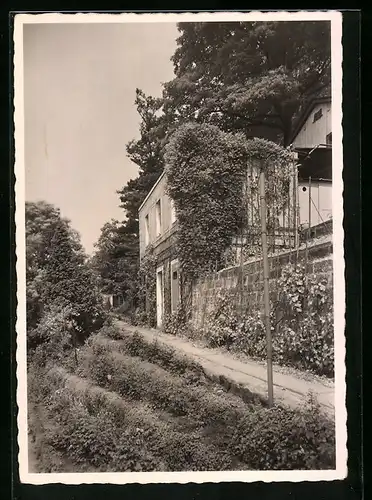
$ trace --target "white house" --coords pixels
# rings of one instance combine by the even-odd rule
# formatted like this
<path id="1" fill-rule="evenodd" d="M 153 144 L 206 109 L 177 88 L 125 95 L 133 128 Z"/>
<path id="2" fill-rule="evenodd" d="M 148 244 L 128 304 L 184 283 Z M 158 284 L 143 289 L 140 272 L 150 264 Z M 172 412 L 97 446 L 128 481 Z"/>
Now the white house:
<path id="1" fill-rule="evenodd" d="M 164 314 L 169 314 L 176 311 L 180 298 L 180 274 L 177 257 L 175 241 L 177 228 L 177 223 L 175 211 L 172 200 L 167 193 L 166 186 L 166 176 L 164 171 L 158 179 L 146 197 L 139 209 L 139 229 L 140 259 L 143 259 L 149 246 L 151 246 L 156 256 L 157 265 L 156 274 L 156 323 L 158 327 L 162 326 Z"/>
<path id="2" fill-rule="evenodd" d="M 295 127 L 291 142 L 294 150 L 298 153 L 299 163 L 299 200 L 300 224 L 305 227 L 309 225 L 313 227 L 329 220 L 332 216 L 332 108 L 330 95 L 311 100 L 301 114 Z"/>

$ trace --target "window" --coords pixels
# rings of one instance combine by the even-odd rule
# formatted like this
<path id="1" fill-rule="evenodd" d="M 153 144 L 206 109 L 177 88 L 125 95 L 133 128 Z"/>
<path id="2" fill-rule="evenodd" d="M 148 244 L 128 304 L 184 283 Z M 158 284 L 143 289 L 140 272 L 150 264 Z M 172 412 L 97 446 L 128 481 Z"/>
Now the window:
<path id="1" fill-rule="evenodd" d="M 156 235 L 158 236 L 161 234 L 162 230 L 162 219 L 161 204 L 161 200 L 159 199 L 156 203 Z"/>
<path id="2" fill-rule="evenodd" d="M 145 245 L 148 246 L 149 242 L 149 217 L 148 213 L 145 217 Z"/>
<path id="3" fill-rule="evenodd" d="M 319 109 L 319 110 L 314 113 L 313 123 L 314 123 L 320 119 L 323 115 L 322 108 Z"/>
<path id="4" fill-rule="evenodd" d="M 332 132 L 328 134 L 327 133 L 326 140 L 326 144 L 328 145 L 332 145 Z"/>

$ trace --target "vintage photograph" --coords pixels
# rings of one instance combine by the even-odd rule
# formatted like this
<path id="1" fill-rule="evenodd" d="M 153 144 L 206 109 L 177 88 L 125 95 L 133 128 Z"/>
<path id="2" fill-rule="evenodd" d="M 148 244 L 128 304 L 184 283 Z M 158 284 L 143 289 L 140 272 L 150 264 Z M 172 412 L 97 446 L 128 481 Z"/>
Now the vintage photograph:
<path id="1" fill-rule="evenodd" d="M 177 482 L 334 479 L 346 477 L 346 445 L 342 159 L 342 90 L 341 13 L 333 12 L 236 14 L 56 14 L 15 16 L 15 105 L 17 268 L 18 307 L 17 314 L 18 443 L 21 481 L 39 484 L 50 482 Z"/>

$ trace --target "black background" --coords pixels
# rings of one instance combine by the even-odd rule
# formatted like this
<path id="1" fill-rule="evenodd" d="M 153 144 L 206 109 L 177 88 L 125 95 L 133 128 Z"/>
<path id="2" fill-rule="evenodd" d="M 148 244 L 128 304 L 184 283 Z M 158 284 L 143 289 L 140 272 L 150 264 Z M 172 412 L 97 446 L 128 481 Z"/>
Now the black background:
<path id="1" fill-rule="evenodd" d="M 330 499 L 345 500 L 362 498 L 362 478 L 361 395 L 362 375 L 361 294 L 361 156 L 360 96 L 361 15 L 359 11 L 343 11 L 343 82 L 344 216 L 346 275 L 347 402 L 348 416 L 348 478 L 343 481 L 312 483 L 248 483 L 142 485 L 117 486 L 113 485 L 47 485 L 41 486 L 23 485 L 19 483 L 17 459 L 18 454 L 16 420 L 15 336 L 16 296 L 14 214 L 14 176 L 13 171 L 14 155 L 13 132 L 13 41 L 13 12 L 69 11 L 74 12 L 103 12 L 102 8 L 95 10 L 93 5 L 74 5 L 69 2 L 14 2 L 1 4 L 0 33 L 0 81 L 1 85 L 0 100 L 1 141 L 0 186 L 1 221 L 0 255 L 2 267 L 0 283 L 1 295 L 0 368 L 1 393 L 0 484 L 0 499 L 59 499 L 77 500 L 96 498 L 116 499 L 133 498 L 221 499 L 229 497 L 242 498 L 287 499 Z M 121 3 L 121 11 L 135 11 L 142 7 L 142 12 L 156 11 L 167 12 L 166 5 L 129 6 Z M 229 5 L 229 9 L 209 3 L 202 9 L 199 4 L 197 10 L 243 10 L 243 5 Z M 366 80 L 369 52 L 366 48 L 365 66 Z M 197 9 L 189 4 L 184 10 L 189 12 Z M 369 187 L 363 172 L 363 189 Z M 368 470 L 365 464 L 365 481 L 368 482 Z M 369 106 L 369 94 L 362 105 Z M 263 5 L 255 7 L 251 3 L 248 7 L 263 9 Z M 372 28 L 372 24 L 366 31 L 366 39 Z M 367 210 L 368 202 L 363 205 L 363 210 Z M 369 17 L 363 14 L 367 24 Z M 286 10 L 283 4 L 280 10 Z"/>

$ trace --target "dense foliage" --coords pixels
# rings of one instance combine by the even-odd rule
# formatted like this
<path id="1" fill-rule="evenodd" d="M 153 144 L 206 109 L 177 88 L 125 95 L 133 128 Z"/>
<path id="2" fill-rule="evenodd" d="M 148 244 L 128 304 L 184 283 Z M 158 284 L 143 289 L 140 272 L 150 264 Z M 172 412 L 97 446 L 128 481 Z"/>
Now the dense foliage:
<path id="1" fill-rule="evenodd" d="M 173 58 L 176 77 L 165 85 L 164 98 L 164 109 L 174 127 L 188 120 L 216 124 L 223 130 L 242 131 L 249 137 L 262 137 L 288 145 L 293 127 L 294 120 L 299 110 L 310 97 L 323 91 L 330 83 L 330 67 L 331 55 L 329 22 L 307 22 L 222 22 L 180 23 L 178 27 L 180 35 L 177 41 L 178 45 Z"/>
<path id="2" fill-rule="evenodd" d="M 192 280 L 204 272 L 214 270 L 224 261 L 226 249 L 230 246 L 233 237 L 238 235 L 240 230 L 246 222 L 247 207 L 255 209 L 249 222 L 259 231 L 260 225 L 259 195 L 258 177 L 262 168 L 265 172 L 266 178 L 265 189 L 268 206 L 277 208 L 268 212 L 268 223 L 270 224 L 280 208 L 287 202 L 289 194 L 289 182 L 293 160 L 290 152 L 271 142 L 262 139 L 248 140 L 241 134 L 227 133 L 212 125 L 189 123 L 179 127 L 168 143 L 165 156 L 168 191 L 175 204 L 178 223 L 178 254 L 184 278 Z M 244 188 L 249 183 L 250 195 L 244 193 Z M 249 168 L 253 175 L 247 179 L 247 172 Z"/>
<path id="3" fill-rule="evenodd" d="M 68 234 L 70 245 L 76 259 L 80 262 L 84 262 L 84 253 L 79 239 L 79 235 L 72 229 L 68 220 L 61 217 L 59 209 L 43 201 L 38 202 L 26 202 L 26 288 L 27 310 L 27 325 L 28 329 L 35 327 L 42 315 L 43 303 L 42 299 L 45 277 L 45 267 L 48 257 L 48 251 L 51 247 L 56 230 L 62 226 Z"/>
<path id="4" fill-rule="evenodd" d="M 270 410 L 255 402 L 244 403 L 241 399 L 217 389 L 211 382 L 203 378 L 202 370 L 175 355 L 161 344 L 147 343 L 138 335 L 131 340 L 112 341 L 98 334 L 79 353 L 79 366 L 65 360 L 65 368 L 32 366 L 29 388 L 33 404 L 42 405 L 49 419 L 43 435 L 43 446 L 64 453 L 80 470 L 119 471 L 181 470 L 300 469 L 321 469 L 334 467 L 334 427 L 322 414 L 316 403 L 311 400 L 298 410 L 276 406 Z"/>
<path id="5" fill-rule="evenodd" d="M 136 332 L 133 334 L 127 333 L 116 326 L 101 329 L 101 333 L 110 338 L 121 341 L 115 348 L 124 353 L 141 358 L 143 360 L 150 361 L 177 375 L 182 375 L 189 379 L 201 382 L 205 379 L 204 372 L 201 366 L 185 355 L 179 352 L 170 346 L 163 344 L 159 344 L 156 339 L 152 342 L 147 341 L 140 333 Z"/>
<path id="6" fill-rule="evenodd" d="M 227 136 L 216 127 L 188 124 L 183 126 L 173 135 L 167 148 L 166 159 L 167 182 L 170 196 L 174 199 L 178 223 L 178 254 L 183 275 L 192 278 L 221 260 L 222 253 L 239 227 L 242 207 L 241 194 L 243 179 L 243 169 L 245 157 L 244 141 L 241 137 Z"/>
<path id="7" fill-rule="evenodd" d="M 136 281 L 138 270 L 139 261 L 138 248 L 138 242 L 137 238 L 134 234 L 129 232 L 128 225 L 115 220 L 111 220 L 102 227 L 100 236 L 95 246 L 95 252 L 91 260 L 91 264 L 93 268 L 97 273 L 99 277 L 99 285 L 102 292 L 106 294 L 110 294 L 121 297 L 132 305 L 136 304 Z"/>
<path id="8" fill-rule="evenodd" d="M 156 326 L 156 265 L 157 259 L 150 244 L 147 248 L 146 253 L 142 259 L 139 268 L 137 278 L 137 299 L 138 306 L 132 315 L 131 319 L 132 323 L 137 325 L 142 324 L 152 327 Z"/>
<path id="9" fill-rule="evenodd" d="M 142 305 L 137 301 L 141 301 L 141 284 L 138 280 L 139 264 L 139 233 L 138 210 L 143 201 L 163 170 L 163 146 L 166 130 L 166 122 L 161 112 L 162 100 L 145 95 L 143 91 L 136 89 L 135 105 L 140 118 L 139 133 L 139 138 L 129 142 L 126 147 L 128 158 L 137 165 L 139 172 L 138 177 L 130 180 L 118 193 L 120 198 L 121 206 L 125 213 L 125 219 L 122 223 L 115 220 L 106 223 L 101 230 L 101 234 L 96 244 L 96 250 L 91 263 L 100 276 L 100 285 L 103 292 L 122 296 L 132 310 Z"/>
<path id="10" fill-rule="evenodd" d="M 126 225 L 131 227 L 134 234 L 138 235 L 138 210 L 147 194 L 163 171 L 163 145 L 166 129 L 164 118 L 161 112 L 162 104 L 162 100 L 145 95 L 143 91 L 137 88 L 136 93 L 135 103 L 140 119 L 139 133 L 140 135 L 139 139 L 130 141 L 127 145 L 127 154 L 130 160 L 137 165 L 139 169 L 139 173 L 138 177 L 132 180 L 118 192 L 120 197 L 121 205 L 125 212 L 126 216 Z"/>
<path id="11" fill-rule="evenodd" d="M 307 275 L 301 265 L 296 267 L 289 265 L 284 269 L 277 283 L 272 283 L 275 289 L 272 293 L 271 308 L 272 339 L 273 345 L 273 360 L 279 364 L 290 365 L 303 370 L 310 370 L 318 374 L 333 377 L 334 371 L 333 291 L 327 283 L 327 279 L 317 275 Z M 203 333 L 208 342 L 213 346 L 225 346 L 230 349 L 242 352 L 254 358 L 266 359 L 266 338 L 265 327 L 260 311 L 252 311 L 243 315 L 237 314 L 235 302 L 230 298 L 229 293 L 224 292 L 218 298 L 214 310 L 208 319 Z"/>
<path id="12" fill-rule="evenodd" d="M 86 263 L 86 259 L 77 233 L 71 229 L 69 222 L 61 217 L 58 209 L 44 202 L 26 204 L 26 236 L 27 324 L 29 343 L 29 349 L 48 338 L 48 321 L 54 321 L 54 316 L 58 311 L 66 316 L 68 310 L 68 321 L 72 324 L 76 342 L 81 342 L 91 333 L 102 326 L 105 317 L 98 292 L 95 277 Z"/>

